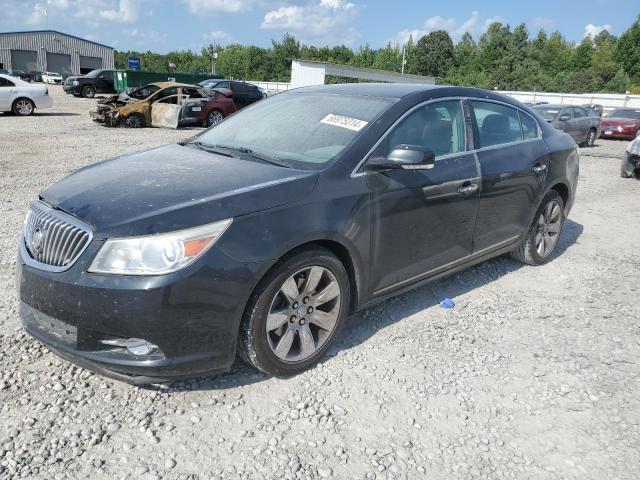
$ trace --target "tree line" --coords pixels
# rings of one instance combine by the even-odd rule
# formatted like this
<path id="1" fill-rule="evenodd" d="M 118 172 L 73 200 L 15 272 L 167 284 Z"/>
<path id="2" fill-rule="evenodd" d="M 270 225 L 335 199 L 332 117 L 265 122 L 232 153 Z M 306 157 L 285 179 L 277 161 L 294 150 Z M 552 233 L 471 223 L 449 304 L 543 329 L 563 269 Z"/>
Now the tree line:
<path id="1" fill-rule="evenodd" d="M 344 45 L 332 47 L 318 47 L 303 44 L 288 33 L 281 40 L 273 40 L 270 48 L 232 44 L 225 46 L 208 45 L 198 53 L 190 50 L 169 52 L 165 54 L 132 51 L 115 53 L 116 68 L 126 68 L 127 56 L 139 57 L 144 71 L 172 71 L 194 73 L 211 73 L 213 60 L 216 64 L 216 73 L 225 77 L 258 81 L 290 81 L 291 58 L 313 60 L 400 72 L 405 58 L 404 73 L 437 77 L 438 83 L 504 90 L 546 91 L 576 93 L 600 92 L 623 93 L 640 93 L 640 15 L 629 29 L 618 38 L 606 30 L 593 37 L 587 36 L 579 43 L 569 41 L 557 31 L 549 34 L 542 29 L 532 38 L 524 24 L 512 28 L 499 22 L 492 23 L 476 42 L 470 33 L 465 33 L 456 44 L 445 30 L 433 31 L 415 41 L 411 37 L 404 46 L 391 43 L 380 49 L 372 49 L 366 44 L 354 50 Z"/>

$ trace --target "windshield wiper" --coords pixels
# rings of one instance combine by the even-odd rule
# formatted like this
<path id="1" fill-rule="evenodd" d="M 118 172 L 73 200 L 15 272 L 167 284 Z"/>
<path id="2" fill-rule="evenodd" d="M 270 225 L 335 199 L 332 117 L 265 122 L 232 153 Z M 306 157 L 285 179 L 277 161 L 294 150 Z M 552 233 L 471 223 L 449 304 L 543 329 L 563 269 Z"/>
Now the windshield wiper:
<path id="1" fill-rule="evenodd" d="M 287 168 L 292 168 L 289 164 L 275 157 L 274 157 L 256 152 L 248 148 L 242 147 L 238 147 L 223 145 L 213 145 L 209 147 L 218 148 L 238 152 L 244 155 L 249 156 L 270 164 Z"/>
<path id="2" fill-rule="evenodd" d="M 208 144 L 198 141 L 194 142 L 189 142 L 179 143 L 180 145 L 187 146 L 192 145 L 199 149 L 207 152 L 216 154 L 229 157 L 233 157 L 233 155 L 227 152 L 220 150 L 218 146 L 212 146 Z"/>

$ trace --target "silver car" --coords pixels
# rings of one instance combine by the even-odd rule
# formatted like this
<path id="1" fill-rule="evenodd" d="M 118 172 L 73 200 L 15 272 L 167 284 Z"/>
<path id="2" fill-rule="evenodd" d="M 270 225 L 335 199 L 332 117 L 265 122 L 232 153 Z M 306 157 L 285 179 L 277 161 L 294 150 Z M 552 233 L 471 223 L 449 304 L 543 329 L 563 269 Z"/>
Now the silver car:
<path id="1" fill-rule="evenodd" d="M 541 105 L 533 106 L 532 109 L 548 122 L 552 124 L 555 128 L 571 135 L 576 143 L 581 146 L 586 146 L 590 147 L 594 145 L 595 141 L 600 136 L 601 120 L 593 109 L 578 106 L 545 104 Z"/>

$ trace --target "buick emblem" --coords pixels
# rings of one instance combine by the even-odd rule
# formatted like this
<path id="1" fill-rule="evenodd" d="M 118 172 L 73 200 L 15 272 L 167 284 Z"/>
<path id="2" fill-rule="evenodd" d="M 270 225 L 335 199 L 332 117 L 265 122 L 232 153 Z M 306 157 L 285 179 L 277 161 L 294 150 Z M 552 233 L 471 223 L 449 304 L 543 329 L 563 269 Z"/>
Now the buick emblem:
<path id="1" fill-rule="evenodd" d="M 41 251 L 44 237 L 44 233 L 42 229 L 38 226 L 35 230 L 31 238 L 30 246 L 33 254 L 39 254 Z"/>

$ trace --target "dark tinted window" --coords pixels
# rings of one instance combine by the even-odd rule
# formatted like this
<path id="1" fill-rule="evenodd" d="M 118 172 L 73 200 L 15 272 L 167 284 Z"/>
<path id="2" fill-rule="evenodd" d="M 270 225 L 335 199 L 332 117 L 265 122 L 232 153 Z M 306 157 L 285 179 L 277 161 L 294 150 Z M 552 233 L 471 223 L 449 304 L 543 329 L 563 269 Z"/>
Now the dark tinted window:
<path id="1" fill-rule="evenodd" d="M 579 107 L 574 107 L 573 111 L 574 113 L 574 118 L 583 118 L 588 116 L 587 112 L 583 109 Z"/>
<path id="2" fill-rule="evenodd" d="M 402 144 L 417 145 L 431 149 L 437 156 L 465 151 L 465 139 L 464 120 L 460 101 L 444 101 L 426 105 L 417 109 L 400 122 L 388 136 L 380 151 L 376 151 L 375 156 L 385 156 L 395 147 Z"/>
<path id="3" fill-rule="evenodd" d="M 12 87 L 16 85 L 12 82 L 6 79 L 2 78 L 0 78 L 0 87 Z"/>
<path id="4" fill-rule="evenodd" d="M 138 99 L 143 99 L 147 98 L 151 95 L 159 90 L 159 87 L 155 85 L 148 85 L 135 90 L 127 95 L 131 96 L 130 97 Z"/>
<path id="5" fill-rule="evenodd" d="M 472 101 L 471 103 L 477 126 L 480 146 L 481 148 L 518 141 L 522 140 L 522 135 L 519 117 L 517 109 L 498 104 L 479 101 Z"/>
<path id="6" fill-rule="evenodd" d="M 223 88 L 230 89 L 230 83 L 228 82 L 221 82 L 217 84 L 216 83 L 215 88 Z"/>
<path id="7" fill-rule="evenodd" d="M 532 117 L 527 114 L 522 112 L 518 112 L 519 114 L 522 127 L 523 138 L 526 140 L 536 138 L 538 137 L 538 126 L 536 122 Z"/>

